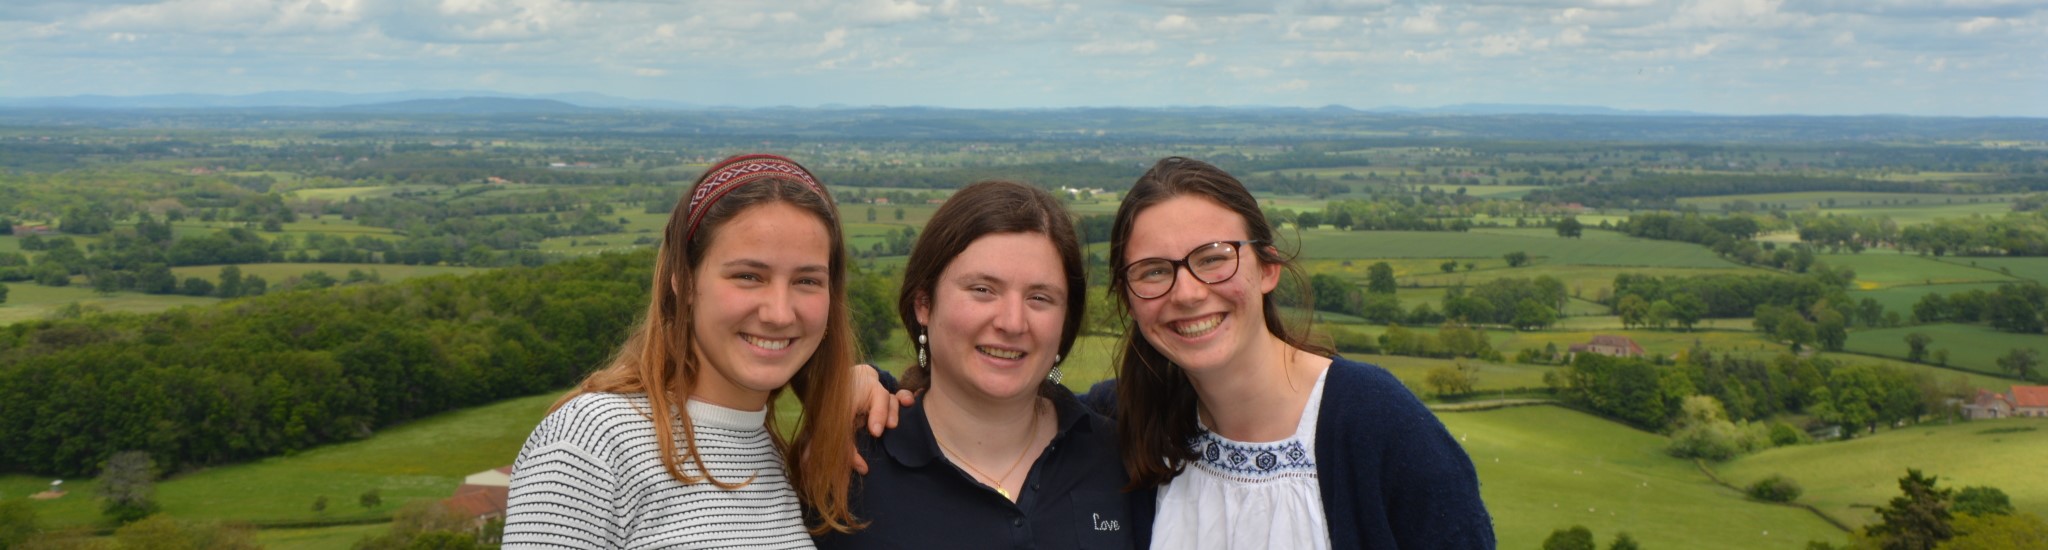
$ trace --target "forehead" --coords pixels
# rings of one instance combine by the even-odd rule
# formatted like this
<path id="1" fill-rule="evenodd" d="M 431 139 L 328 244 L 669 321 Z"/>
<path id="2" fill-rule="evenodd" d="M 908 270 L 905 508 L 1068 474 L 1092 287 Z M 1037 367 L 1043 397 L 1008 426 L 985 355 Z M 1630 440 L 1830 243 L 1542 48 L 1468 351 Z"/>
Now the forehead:
<path id="1" fill-rule="evenodd" d="M 1030 286 L 1065 287 L 1065 279 L 1062 260 L 1050 237 L 1042 233 L 1030 232 L 1009 232 L 984 235 L 974 240 L 947 264 L 941 277 L 948 280 L 968 276 L 991 277 L 1007 283 Z"/>
<path id="2" fill-rule="evenodd" d="M 1144 209 L 1135 215 L 1128 241 L 1127 260 L 1158 257 L 1175 258 L 1185 255 L 1195 247 L 1213 242 L 1248 239 L 1244 218 L 1232 210 L 1211 199 L 1199 196 L 1181 195 Z"/>
<path id="3" fill-rule="evenodd" d="M 823 264 L 829 262 L 832 243 L 829 231 L 815 214 L 793 205 L 777 201 L 750 206 L 727 220 L 715 230 L 705 252 L 707 265 L 713 265 L 726 259 L 744 257 L 772 263 L 785 262 L 792 264 Z"/>

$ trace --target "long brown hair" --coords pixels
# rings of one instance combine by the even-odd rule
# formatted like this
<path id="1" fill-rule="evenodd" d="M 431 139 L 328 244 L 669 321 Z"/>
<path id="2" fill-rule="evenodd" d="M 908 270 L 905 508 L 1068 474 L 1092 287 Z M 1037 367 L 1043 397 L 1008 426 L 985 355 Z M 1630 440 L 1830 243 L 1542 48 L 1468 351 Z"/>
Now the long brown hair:
<path id="1" fill-rule="evenodd" d="M 1002 233 L 1037 233 L 1047 236 L 1060 258 L 1067 286 L 1066 309 L 1058 352 L 1063 361 L 1068 356 L 1081 328 L 1085 313 L 1086 282 L 1080 245 L 1073 222 L 1065 208 L 1045 190 L 1016 182 L 993 180 L 974 183 L 950 196 L 926 224 L 926 232 L 919 237 L 908 260 L 897 304 L 900 318 L 914 342 L 920 328 L 916 314 L 917 304 L 934 296 L 941 273 L 956 257 L 976 240 L 986 235 Z M 926 368 L 913 365 L 905 373 L 899 387 L 916 391 L 929 388 L 930 372 Z M 1049 381 L 1040 385 L 1041 393 L 1051 390 Z"/>
<path id="2" fill-rule="evenodd" d="M 1129 313 L 1131 302 L 1121 268 L 1113 271 L 1111 290 L 1126 313 L 1123 343 L 1118 352 L 1117 427 L 1132 488 L 1156 487 L 1169 481 L 1181 472 L 1187 462 L 1197 458 L 1188 443 L 1199 431 L 1196 416 L 1197 394 L 1185 371 L 1171 361 L 1142 335 Z M 1112 227 L 1111 264 L 1119 268 L 1129 261 L 1126 256 L 1136 215 L 1148 208 L 1180 196 L 1202 197 L 1239 214 L 1250 240 L 1276 243 L 1273 229 L 1252 195 L 1241 182 L 1213 165 L 1179 156 L 1162 159 L 1136 181 L 1121 202 Z M 1273 293 L 1266 293 L 1261 299 L 1267 331 L 1289 345 L 1321 355 L 1332 355 L 1328 349 L 1307 343 L 1305 327 L 1298 336 L 1288 329 Z M 1251 246 L 1259 263 L 1282 266 L 1292 277 L 1303 297 L 1310 294 L 1298 267 L 1273 245 Z"/>
<path id="3" fill-rule="evenodd" d="M 847 278 L 844 241 L 835 204 L 821 189 L 787 175 L 770 176 L 732 189 L 702 205 L 693 233 L 690 208 L 691 198 L 719 168 L 741 157 L 735 157 L 709 168 L 672 211 L 657 255 L 650 300 L 645 314 L 605 368 L 595 372 L 552 406 L 556 409 L 582 393 L 636 393 L 646 395 L 663 466 L 672 477 L 683 483 L 708 482 L 730 491 L 751 481 L 726 482 L 711 477 L 696 447 L 693 424 L 686 407 L 678 406 L 669 388 L 694 388 L 705 366 L 698 364 L 686 298 L 677 289 L 694 289 L 694 277 L 704 254 L 725 224 L 751 208 L 780 201 L 815 215 L 830 235 L 830 304 L 826 330 L 819 347 L 789 382 L 803 405 L 795 440 L 785 438 L 776 425 L 775 403 L 781 389 L 770 392 L 766 425 L 776 449 L 788 465 L 787 474 L 801 501 L 815 513 L 811 533 L 850 532 L 860 526 L 850 511 L 848 496 L 853 417 L 850 371 L 854 354 L 850 316 L 846 303 Z M 694 465 L 695 474 L 684 471 L 685 462 Z"/>

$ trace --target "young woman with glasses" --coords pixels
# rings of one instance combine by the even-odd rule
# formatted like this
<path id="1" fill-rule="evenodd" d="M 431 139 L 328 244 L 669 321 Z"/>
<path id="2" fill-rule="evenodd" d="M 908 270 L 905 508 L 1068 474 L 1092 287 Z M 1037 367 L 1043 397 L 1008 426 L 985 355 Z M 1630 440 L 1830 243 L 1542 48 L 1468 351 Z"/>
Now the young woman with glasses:
<path id="1" fill-rule="evenodd" d="M 1274 244 L 1273 229 L 1244 185 L 1222 170 L 1197 160 L 1174 157 L 1158 161 L 1125 196 L 1112 227 L 1113 292 L 1129 313 L 1116 379 L 1097 388 L 1091 398 L 1112 392 L 1124 464 L 1134 489 L 1157 489 L 1153 521 L 1145 521 L 1145 501 L 1138 502 L 1138 540 L 1157 548 L 1492 548 L 1495 540 L 1470 459 L 1429 411 L 1385 369 L 1340 358 L 1303 340 L 1283 323 L 1273 293 L 1290 263 Z"/>

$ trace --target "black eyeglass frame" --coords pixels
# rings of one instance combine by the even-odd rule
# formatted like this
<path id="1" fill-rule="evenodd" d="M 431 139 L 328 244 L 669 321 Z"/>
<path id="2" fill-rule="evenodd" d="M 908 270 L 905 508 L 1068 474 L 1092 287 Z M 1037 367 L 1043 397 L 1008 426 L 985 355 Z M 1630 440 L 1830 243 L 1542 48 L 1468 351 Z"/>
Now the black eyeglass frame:
<path id="1" fill-rule="evenodd" d="M 1182 270 L 1187 271 L 1195 280 L 1212 285 L 1230 281 L 1241 269 L 1244 248 L 1266 245 L 1266 240 L 1222 240 L 1199 245 L 1178 260 L 1156 257 L 1139 259 L 1126 263 L 1115 273 L 1124 290 L 1134 297 L 1144 300 L 1156 299 L 1171 293 L 1178 281 L 1178 273 Z M 1140 294 L 1133 285 L 1129 272 L 1130 268 L 1141 263 L 1155 260 L 1167 262 L 1175 270 L 1165 289 L 1155 295 L 1147 296 Z M 1236 257 L 1230 274 L 1213 281 L 1207 280 L 1189 263 L 1192 257 L 1206 249 L 1224 244 L 1234 245 L 1233 253 Z"/>

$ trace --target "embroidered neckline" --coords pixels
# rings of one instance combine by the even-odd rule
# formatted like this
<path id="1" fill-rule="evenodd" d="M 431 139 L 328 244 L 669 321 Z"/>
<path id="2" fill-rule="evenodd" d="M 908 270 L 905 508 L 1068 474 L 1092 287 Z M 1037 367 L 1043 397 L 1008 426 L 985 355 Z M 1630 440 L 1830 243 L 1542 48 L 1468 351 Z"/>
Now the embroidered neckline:
<path id="1" fill-rule="evenodd" d="M 1232 476 L 1259 478 L 1278 476 L 1284 474 L 1305 472 L 1314 473 L 1316 466 L 1313 458 L 1299 439 L 1294 438 L 1272 443 L 1250 444 L 1227 440 L 1205 429 L 1192 440 L 1191 447 L 1204 466 Z"/>

